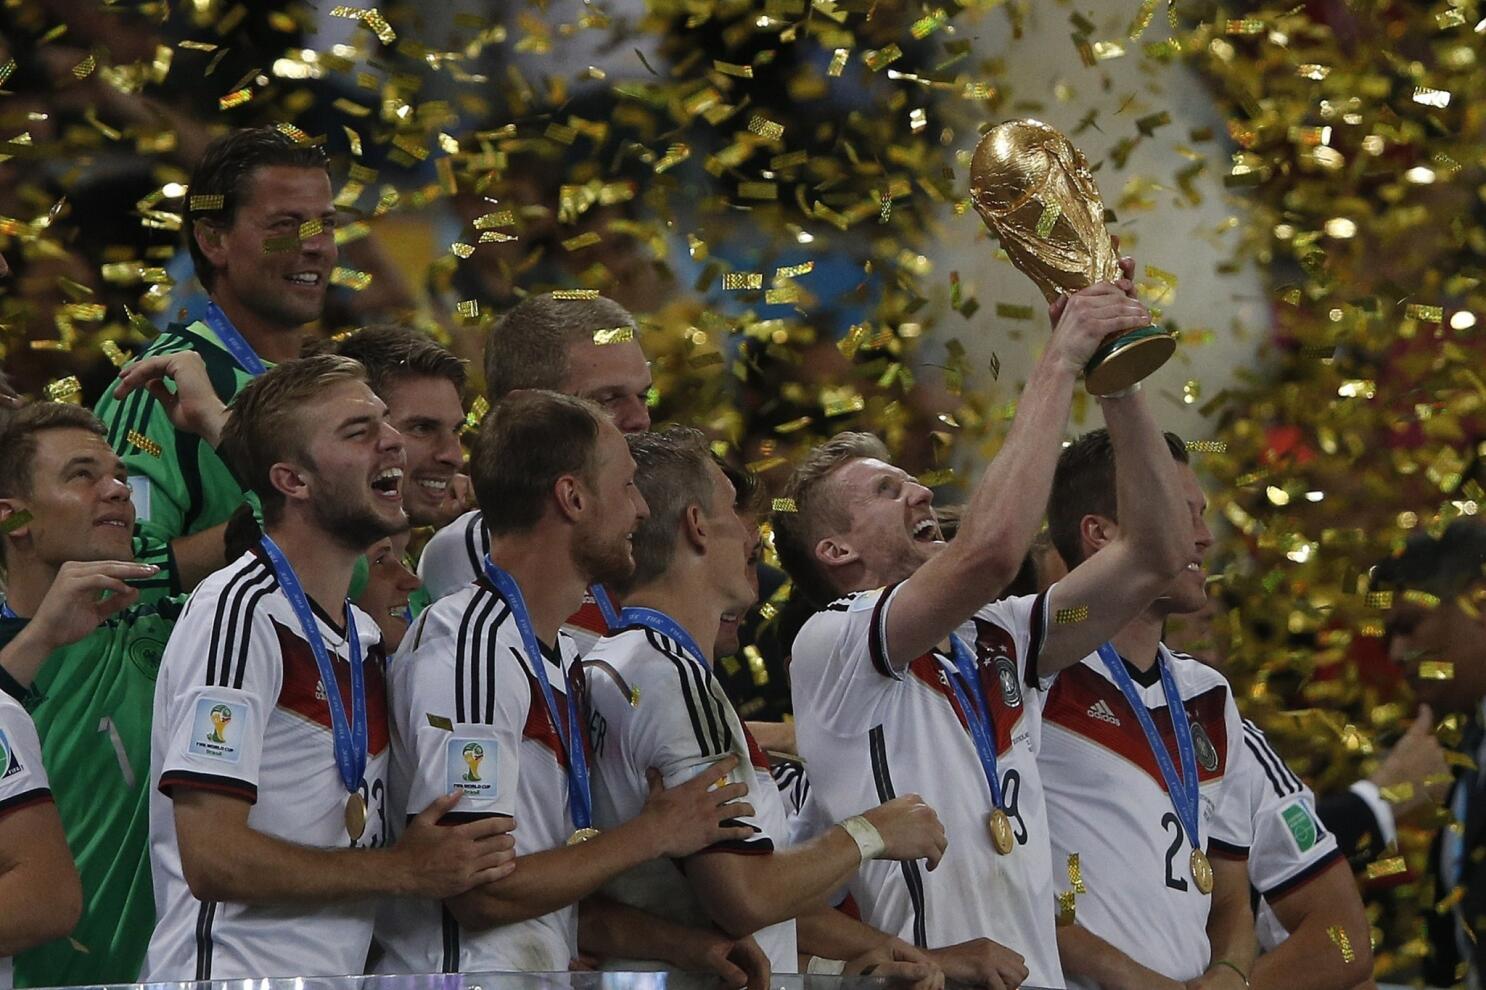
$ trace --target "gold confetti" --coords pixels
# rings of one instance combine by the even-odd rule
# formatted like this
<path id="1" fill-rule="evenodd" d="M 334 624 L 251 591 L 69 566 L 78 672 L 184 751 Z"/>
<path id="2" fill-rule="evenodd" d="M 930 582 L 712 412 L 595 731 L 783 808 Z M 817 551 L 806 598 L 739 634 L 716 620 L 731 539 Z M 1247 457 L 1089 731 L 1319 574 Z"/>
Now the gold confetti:
<path id="1" fill-rule="evenodd" d="M 943 468 L 920 474 L 916 479 L 921 485 L 931 488 L 938 487 L 952 482 L 955 478 L 954 468 Z"/>
<path id="2" fill-rule="evenodd" d="M 49 383 L 45 388 L 44 393 L 48 401 L 81 404 L 82 386 L 77 376 L 67 376 Z"/>
<path id="3" fill-rule="evenodd" d="M 8 58 L 0 68 L 0 86 L 4 85 L 15 71 L 17 67 L 17 61 L 13 58 Z"/>
<path id="4" fill-rule="evenodd" d="M 1415 87 L 1412 98 L 1414 102 L 1426 106 L 1441 108 L 1448 107 L 1452 94 L 1448 91 L 1424 87 Z"/>
<path id="5" fill-rule="evenodd" d="M 865 53 L 863 61 L 871 71 L 876 72 L 899 60 L 903 55 L 901 49 L 895 44 L 889 44 L 884 47 L 875 51 L 870 50 Z"/>
<path id="6" fill-rule="evenodd" d="M 218 100 L 219 109 L 224 110 L 233 108 L 249 102 L 253 96 L 253 91 L 248 88 L 241 88 L 223 96 Z"/>
<path id="7" fill-rule="evenodd" d="M 76 79 L 81 80 L 92 74 L 96 67 L 96 60 L 94 55 L 90 53 L 86 56 L 76 65 L 72 68 L 72 74 Z"/>
<path id="8" fill-rule="evenodd" d="M 1409 304 L 1406 309 L 1406 317 L 1428 323 L 1443 323 L 1444 315 L 1444 307 L 1418 304 Z"/>
<path id="9" fill-rule="evenodd" d="M 728 272 L 723 275 L 723 287 L 724 291 L 755 290 L 761 289 L 763 285 L 763 273 Z"/>
<path id="10" fill-rule="evenodd" d="M 641 693 L 639 688 L 632 686 L 630 692 L 628 701 L 631 708 L 638 708 L 641 700 Z"/>
<path id="11" fill-rule="evenodd" d="M 458 316 L 466 320 L 473 320 L 478 318 L 480 309 L 478 300 L 472 299 L 467 300 L 463 300 L 457 303 L 455 309 Z"/>
<path id="12" fill-rule="evenodd" d="M 338 266 L 332 270 L 329 280 L 330 284 L 346 287 L 358 292 L 367 288 L 373 280 L 373 274 L 344 267 Z"/>
<path id="13" fill-rule="evenodd" d="M 439 730 L 452 732 L 455 728 L 452 720 L 445 716 L 439 715 L 432 713 L 426 713 L 426 718 L 430 727 Z"/>
<path id="14" fill-rule="evenodd" d="M 1416 589 L 1410 589 L 1402 592 L 1402 601 L 1428 609 L 1437 608 L 1441 603 L 1440 597 L 1430 593 Z"/>
<path id="15" fill-rule="evenodd" d="M 1056 892 L 1057 908 L 1056 926 L 1061 927 L 1074 925 L 1076 917 L 1076 893 L 1072 891 Z"/>
<path id="16" fill-rule="evenodd" d="M 1334 925 L 1327 928 L 1327 934 L 1332 943 L 1338 947 L 1344 963 L 1351 964 L 1356 957 L 1349 938 L 1344 928 L 1338 925 Z"/>
<path id="17" fill-rule="evenodd" d="M 1373 609 L 1389 610 L 1393 607 L 1394 593 L 1390 590 L 1367 592 L 1363 599 L 1365 607 Z"/>
<path id="18" fill-rule="evenodd" d="M 599 297 L 599 291 L 596 289 L 561 289 L 552 292 L 552 296 L 557 299 L 566 300 L 591 300 Z"/>
<path id="19" fill-rule="evenodd" d="M 115 367 L 122 368 L 129 362 L 131 356 L 122 350 L 116 341 L 109 339 L 105 339 L 100 344 L 100 349 L 105 356 Z"/>
<path id="20" fill-rule="evenodd" d="M 1413 799 L 1415 791 L 1413 784 L 1407 780 L 1396 785 L 1379 787 L 1379 794 L 1386 801 L 1393 804 L 1398 804 L 1407 802 Z"/>
<path id="21" fill-rule="evenodd" d="M 7 534 L 31 522 L 34 517 L 29 510 L 19 510 L 0 523 L 0 533 Z"/>
<path id="22" fill-rule="evenodd" d="M 301 241 L 297 233 L 266 238 L 263 243 L 263 254 L 269 254 L 280 253 L 295 250 L 300 246 Z"/>
<path id="23" fill-rule="evenodd" d="M 318 217 L 304 221 L 299 227 L 298 232 L 298 239 L 301 241 L 308 240 L 322 233 L 324 229 L 324 221 Z"/>
<path id="24" fill-rule="evenodd" d="M 1032 307 L 1028 306 L 997 303 L 995 309 L 996 315 L 1002 318 L 1020 320 L 1030 320 L 1034 318 L 1034 311 Z"/>
<path id="25" fill-rule="evenodd" d="M 843 73 L 845 67 L 850 53 L 848 48 L 838 48 L 834 50 L 831 61 L 828 68 L 828 76 L 833 77 L 840 77 Z"/>
<path id="26" fill-rule="evenodd" d="M 225 202 L 224 194 L 201 194 L 189 196 L 188 204 L 191 212 L 208 212 L 223 209 Z"/>
<path id="27" fill-rule="evenodd" d="M 1048 238 L 1062 212 L 1060 204 L 1054 201 L 1046 204 L 1037 223 L 1036 228 L 1037 235 L 1042 238 Z"/>
<path id="28" fill-rule="evenodd" d="M 290 123 L 281 122 L 273 125 L 275 130 L 287 137 L 297 145 L 308 145 L 312 143 L 310 136 L 300 128 Z"/>
<path id="29" fill-rule="evenodd" d="M 455 242 L 450 245 L 450 252 L 461 259 L 466 259 L 473 255 L 475 247 L 466 243 L 460 242 Z"/>
<path id="30" fill-rule="evenodd" d="M 753 66 L 725 62 L 721 60 L 714 60 L 713 65 L 715 69 L 725 75 L 747 79 L 753 78 Z"/>
<path id="31" fill-rule="evenodd" d="M 750 462 L 744 466 L 753 474 L 763 474 L 789 464 L 788 459 L 782 456 L 775 455 Z"/>
<path id="32" fill-rule="evenodd" d="M 1089 615 L 1089 608 L 1086 604 L 1058 609 L 1055 615 L 1055 623 L 1060 624 L 1075 624 L 1086 620 Z"/>
<path id="33" fill-rule="evenodd" d="M 750 132 L 771 141 L 776 141 L 783 137 L 784 126 L 759 114 L 753 114 L 749 119 L 747 127 Z"/>
<path id="34" fill-rule="evenodd" d="M 775 279 L 797 278 L 811 273 L 814 268 L 814 261 L 807 261 L 800 264 L 789 266 L 785 266 L 777 268 L 774 275 Z"/>
<path id="35" fill-rule="evenodd" d="M 777 187 L 774 182 L 752 181 L 738 183 L 738 194 L 741 198 L 759 200 L 774 200 L 778 198 Z"/>
<path id="36" fill-rule="evenodd" d="M 1227 449 L 1227 443 L 1224 441 L 1188 441 L 1185 446 L 1189 452 L 1198 453 L 1224 453 Z"/>
<path id="37" fill-rule="evenodd" d="M 1402 874 L 1407 871 L 1407 865 L 1403 857 L 1395 856 L 1375 861 L 1367 866 L 1364 872 L 1365 878 L 1369 881 Z"/>
<path id="38" fill-rule="evenodd" d="M 794 500 L 790 498 L 781 498 L 772 499 L 772 511 L 780 513 L 794 513 L 798 511 Z"/>
<path id="39" fill-rule="evenodd" d="M 1434 661 L 1422 661 L 1419 665 L 1418 676 L 1424 680 L 1452 680 L 1454 676 L 1454 662 L 1433 660 Z"/>
<path id="40" fill-rule="evenodd" d="M 136 430 L 129 430 L 126 435 L 126 441 L 151 457 L 159 458 L 162 453 L 162 448 L 156 441 Z"/>
<path id="41" fill-rule="evenodd" d="M 1086 894 L 1088 891 L 1081 874 L 1081 867 L 1080 854 L 1075 852 L 1068 855 L 1067 862 L 1067 875 L 1073 893 Z"/>
<path id="42" fill-rule="evenodd" d="M 628 326 L 621 326 L 612 328 L 596 330 L 593 335 L 593 341 L 595 345 L 606 345 L 624 343 L 634 340 L 634 329 Z"/>
<path id="43" fill-rule="evenodd" d="M 600 243 L 603 239 L 597 231 L 589 231 L 582 234 L 566 239 L 561 242 L 563 248 L 569 252 L 579 250 Z"/>

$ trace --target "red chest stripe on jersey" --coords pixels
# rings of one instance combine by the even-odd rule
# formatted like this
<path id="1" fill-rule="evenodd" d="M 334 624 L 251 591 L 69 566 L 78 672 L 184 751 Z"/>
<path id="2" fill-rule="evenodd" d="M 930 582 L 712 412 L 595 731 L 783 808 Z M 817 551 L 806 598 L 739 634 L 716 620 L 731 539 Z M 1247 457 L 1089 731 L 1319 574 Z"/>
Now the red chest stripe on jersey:
<path id="1" fill-rule="evenodd" d="M 755 769 L 767 772 L 771 771 L 771 764 L 768 757 L 749 730 L 746 722 L 740 722 L 743 728 L 743 733 L 747 746 L 751 764 Z"/>
<path id="2" fill-rule="evenodd" d="M 533 674 L 523 665 L 523 672 L 527 678 L 531 701 L 526 722 L 523 728 L 523 738 L 538 742 L 552 752 L 559 766 L 567 768 L 568 762 L 565 748 L 548 712 L 540 685 Z M 585 703 L 586 692 L 581 664 L 576 664 L 573 673 L 574 689 L 580 693 L 579 716 L 581 724 L 586 724 Z M 564 694 L 557 691 L 558 679 L 554 677 L 554 698 L 563 716 L 566 720 L 566 702 Z M 593 752 L 587 733 L 580 731 L 579 736 L 592 766 Z"/>
<path id="3" fill-rule="evenodd" d="M 1081 662 L 1059 674 L 1047 696 L 1044 712 L 1045 721 L 1075 733 L 1113 752 L 1138 766 L 1165 790 L 1160 770 L 1134 713 L 1117 686 Z M 1217 754 L 1216 769 L 1197 766 L 1199 782 L 1220 779 L 1224 774 L 1228 746 L 1225 715 L 1227 688 L 1222 685 L 1216 685 L 1199 695 L 1186 699 L 1185 705 L 1191 725 L 1202 727 Z M 1162 707 L 1151 710 L 1151 716 L 1174 764 L 1180 766 L 1169 709 Z M 1097 711 L 1104 717 L 1098 717 L 1090 711 Z"/>
<path id="4" fill-rule="evenodd" d="M 1010 750 L 1014 731 L 1021 718 L 1022 708 L 1020 704 L 1014 707 L 1008 706 L 1003 698 L 999 682 L 991 674 L 989 682 L 986 669 L 982 666 L 981 674 L 992 719 L 998 757 Z M 948 681 L 949 674 L 940 660 L 934 654 L 923 654 L 910 663 L 909 674 L 934 689 L 944 698 L 968 736 L 970 731 L 967 719 Z"/>
<path id="5" fill-rule="evenodd" d="M 583 629 L 600 637 L 608 636 L 610 632 L 601 611 L 597 604 L 585 597 L 584 604 L 566 620 L 566 624 L 572 626 Z"/>
<path id="6" fill-rule="evenodd" d="M 332 724 L 328 702 L 320 692 L 320 677 L 311 646 L 296 633 L 273 619 L 283 666 L 283 681 L 277 705 L 331 732 Z M 389 739 L 387 694 L 384 673 L 384 655 L 379 644 L 369 648 L 364 666 L 368 725 L 368 747 L 371 755 L 379 755 L 387 749 Z M 351 710 L 350 675 L 343 660 L 332 659 L 338 688 L 348 716 Z"/>

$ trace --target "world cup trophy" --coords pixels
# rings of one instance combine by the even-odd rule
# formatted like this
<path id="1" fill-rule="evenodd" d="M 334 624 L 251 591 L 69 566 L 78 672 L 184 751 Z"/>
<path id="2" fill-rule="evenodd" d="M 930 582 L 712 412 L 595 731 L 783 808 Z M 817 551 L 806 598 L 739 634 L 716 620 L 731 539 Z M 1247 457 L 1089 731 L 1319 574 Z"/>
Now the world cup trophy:
<path id="1" fill-rule="evenodd" d="M 1049 302 L 1098 282 L 1113 282 L 1121 277 L 1117 255 L 1103 222 L 1104 206 L 1085 158 L 1060 131 L 1042 122 L 1026 119 L 1003 122 L 986 133 L 974 152 L 971 164 L 971 199 L 987 227 L 997 236 L 1016 267 L 1035 282 Z M 1109 336 L 1084 368 L 1087 391 L 1099 397 L 1124 391 L 1151 374 L 1168 360 L 1175 348 L 1175 337 L 1159 327 L 1150 326 Z"/>

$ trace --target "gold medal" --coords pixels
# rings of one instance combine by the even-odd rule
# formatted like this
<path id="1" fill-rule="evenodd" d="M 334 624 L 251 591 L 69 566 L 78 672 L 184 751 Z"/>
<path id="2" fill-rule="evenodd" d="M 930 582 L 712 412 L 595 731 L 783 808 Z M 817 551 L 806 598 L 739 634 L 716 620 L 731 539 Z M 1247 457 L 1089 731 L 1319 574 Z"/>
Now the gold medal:
<path id="1" fill-rule="evenodd" d="M 1214 873 L 1209 859 L 1201 849 L 1194 848 L 1191 855 L 1189 864 L 1192 877 L 1199 892 L 1205 895 L 1210 895 L 1214 887 Z"/>
<path id="2" fill-rule="evenodd" d="M 366 804 L 359 793 L 351 793 L 346 801 L 344 817 L 347 834 L 354 840 L 359 840 L 365 831 L 367 812 Z"/>
<path id="3" fill-rule="evenodd" d="M 1003 809 L 997 808 L 989 814 L 987 821 L 988 831 L 994 848 L 998 854 L 1006 855 L 1012 851 L 1015 841 L 1013 829 L 1009 817 Z"/>
<path id="4" fill-rule="evenodd" d="M 591 827 L 577 829 L 567 840 L 566 845 L 571 846 L 577 845 L 596 837 L 600 834 L 600 830 Z"/>

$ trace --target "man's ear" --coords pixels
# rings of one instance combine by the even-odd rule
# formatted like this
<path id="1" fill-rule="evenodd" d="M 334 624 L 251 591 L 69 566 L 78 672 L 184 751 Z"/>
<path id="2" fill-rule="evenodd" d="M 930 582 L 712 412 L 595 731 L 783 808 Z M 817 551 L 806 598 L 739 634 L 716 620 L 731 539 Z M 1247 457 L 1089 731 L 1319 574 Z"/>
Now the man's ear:
<path id="1" fill-rule="evenodd" d="M 682 516 L 681 523 L 681 534 L 687 544 L 700 554 L 705 552 L 710 533 L 710 527 L 705 513 L 700 505 L 693 503 L 687 507 Z"/>
<path id="2" fill-rule="evenodd" d="M 228 251 L 224 243 L 224 228 L 213 220 L 197 219 L 193 225 L 192 234 L 198 247 L 215 269 L 225 267 L 227 260 Z"/>
<path id="3" fill-rule="evenodd" d="M 574 475 L 563 475 L 556 480 L 552 493 L 559 511 L 569 522 L 576 523 L 585 511 L 592 496 Z"/>
<path id="4" fill-rule="evenodd" d="M 1085 559 L 1115 540 L 1119 534 L 1118 524 L 1109 518 L 1094 514 L 1087 514 L 1080 521 L 1080 535 L 1085 554 Z"/>
<path id="5" fill-rule="evenodd" d="M 827 567 L 837 567 L 854 562 L 859 559 L 860 555 L 852 546 L 840 537 L 826 537 L 818 541 L 814 548 L 815 558 Z"/>
<path id="6" fill-rule="evenodd" d="M 30 512 L 24 499 L 14 498 L 0 499 L 0 532 L 13 540 L 23 539 L 29 537 Z"/>
<path id="7" fill-rule="evenodd" d="M 272 487 L 290 501 L 309 498 L 309 485 L 302 468 L 294 464 L 286 462 L 277 462 L 269 468 L 269 480 Z"/>

